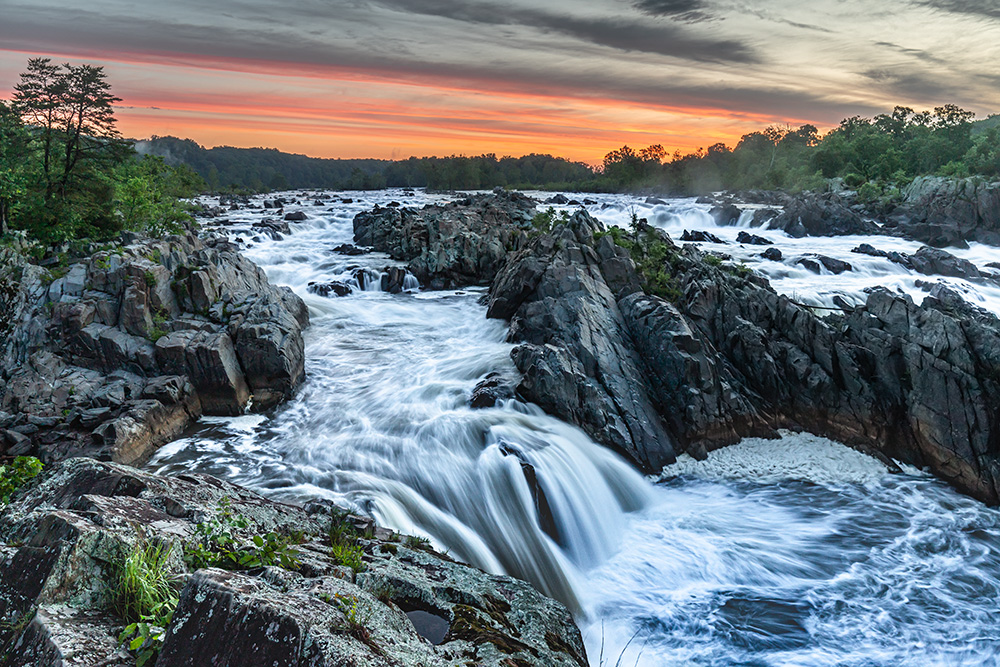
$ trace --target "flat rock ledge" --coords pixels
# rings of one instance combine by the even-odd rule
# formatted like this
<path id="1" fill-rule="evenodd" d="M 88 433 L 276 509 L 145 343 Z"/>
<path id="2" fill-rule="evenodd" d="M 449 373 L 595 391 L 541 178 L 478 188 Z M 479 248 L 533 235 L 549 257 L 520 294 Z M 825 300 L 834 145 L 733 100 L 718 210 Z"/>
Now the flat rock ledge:
<path id="1" fill-rule="evenodd" d="M 242 256 L 236 246 L 216 237 L 202 240 L 191 233 L 152 240 L 130 236 L 84 257 L 44 268 L 7 249 L 0 254 L 0 455 L 36 455 L 48 462 L 81 455 L 130 464 L 144 463 L 159 446 L 175 438 L 203 414 L 234 415 L 269 409 L 292 395 L 304 379 L 303 328 L 308 325 L 308 311 L 302 300 L 288 289 L 272 285 L 259 267 Z"/>
<path id="2" fill-rule="evenodd" d="M 205 475 L 158 476 L 121 465 L 81 458 L 68 460 L 49 468 L 0 515 L 0 667 L 113 666 L 135 665 L 135 660 L 116 641 L 125 623 L 108 611 L 108 567 L 141 538 L 172 548 L 166 565 L 177 580 L 179 600 L 155 667 L 203 666 L 232 667 L 279 665 L 284 667 L 518 665 L 587 666 L 581 635 L 566 608 L 515 578 L 489 575 L 423 546 L 408 547 L 395 533 L 369 525 L 360 541 L 364 566 L 361 572 L 340 565 L 330 556 L 331 507 L 318 501 L 303 508 L 274 502 L 239 487 Z M 183 545 L 194 539 L 197 523 L 217 519 L 224 505 L 246 522 L 245 535 L 298 534 L 298 569 L 267 567 L 238 571 L 209 568 L 191 571 L 181 557 Z M 360 526 L 371 521 L 352 515 L 349 520 Z"/>

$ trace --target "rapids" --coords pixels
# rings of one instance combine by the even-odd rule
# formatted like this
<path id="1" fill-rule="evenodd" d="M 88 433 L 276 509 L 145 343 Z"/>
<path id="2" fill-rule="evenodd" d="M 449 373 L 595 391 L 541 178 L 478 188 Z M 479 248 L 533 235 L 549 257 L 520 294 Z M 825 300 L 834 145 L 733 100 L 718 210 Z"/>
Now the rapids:
<path id="1" fill-rule="evenodd" d="M 504 322 L 486 320 L 480 290 L 421 292 L 412 280 L 403 294 L 382 293 L 376 279 L 344 298 L 325 298 L 308 292 L 310 281 L 351 280 L 359 267 L 376 273 L 393 262 L 377 254 L 347 258 L 331 249 L 353 240 L 351 220 L 357 212 L 394 200 L 417 206 L 443 197 L 397 191 L 344 193 L 353 203 L 303 207 L 309 217 L 281 241 L 260 236 L 249 226 L 269 211 L 233 210 L 227 232 L 248 242 L 247 256 L 264 268 L 272 281 L 292 287 L 308 304 L 313 322 L 306 333 L 307 381 L 297 397 L 267 416 L 203 419 L 194 433 L 161 449 L 149 466 L 160 472 L 205 471 L 292 503 L 320 495 L 374 516 L 383 526 L 429 538 L 437 547 L 488 571 L 518 576 L 569 605 L 582 628 L 592 665 L 994 665 L 1000 654 L 1000 625 L 995 621 L 1000 588 L 1000 512 L 959 495 L 916 469 L 890 476 L 879 463 L 838 444 L 805 434 L 786 433 L 780 441 L 747 440 L 700 463 L 683 456 L 659 478 L 646 478 L 577 429 L 516 400 L 484 411 L 468 408 L 470 391 L 488 372 L 514 373 Z M 915 251 L 919 245 L 890 237 L 791 239 L 781 231 L 752 230 L 776 242 L 786 261 L 761 260 L 759 247 L 732 243 L 741 228 L 716 226 L 704 206 L 684 199 L 651 206 L 625 196 L 594 196 L 590 211 L 605 223 L 626 225 L 633 211 L 677 237 L 683 229 L 708 230 L 730 244 L 703 244 L 767 274 L 775 288 L 809 304 L 830 305 L 835 295 L 860 302 L 864 288 L 878 283 L 922 297 L 919 281 L 933 281 L 885 260 L 849 252 L 862 241 L 884 250 Z M 840 276 L 815 275 L 793 262 L 810 251 L 850 261 L 856 270 Z M 983 307 L 1000 313 L 1000 289 L 947 278 Z M 983 266 L 993 249 L 975 246 L 955 253 Z"/>

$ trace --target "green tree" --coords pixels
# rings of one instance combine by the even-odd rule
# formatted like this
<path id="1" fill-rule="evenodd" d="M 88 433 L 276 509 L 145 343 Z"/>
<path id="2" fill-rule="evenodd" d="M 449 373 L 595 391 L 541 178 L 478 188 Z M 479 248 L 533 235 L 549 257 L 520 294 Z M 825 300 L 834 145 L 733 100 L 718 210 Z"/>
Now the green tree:
<path id="1" fill-rule="evenodd" d="M 19 199 L 23 195 L 27 180 L 27 164 L 29 136 L 22 123 L 18 114 L 6 104 L 0 101 L 0 234 L 7 234 L 8 224 Z"/>

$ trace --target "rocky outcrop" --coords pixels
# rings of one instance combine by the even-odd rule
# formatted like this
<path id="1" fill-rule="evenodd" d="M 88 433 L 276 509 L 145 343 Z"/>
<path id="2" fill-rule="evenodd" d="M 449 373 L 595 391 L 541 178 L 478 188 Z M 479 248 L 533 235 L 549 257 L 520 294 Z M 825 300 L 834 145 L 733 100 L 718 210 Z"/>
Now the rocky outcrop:
<path id="1" fill-rule="evenodd" d="M 779 216 L 772 221 L 771 228 L 783 230 L 793 237 L 798 238 L 809 236 L 830 236 L 872 234 L 878 233 L 879 229 L 876 224 L 861 217 L 859 213 L 848 207 L 836 193 L 816 194 L 806 193 L 790 200 Z"/>
<path id="2" fill-rule="evenodd" d="M 355 243 L 389 254 L 393 259 L 408 262 L 408 270 L 424 285 L 433 288 L 445 288 L 473 285 L 488 285 L 504 263 L 508 251 L 520 247 L 526 240 L 537 202 L 518 193 L 499 190 L 492 194 L 474 196 L 451 204 L 427 206 L 420 210 L 405 207 L 379 208 L 359 214 L 354 219 Z"/>
<path id="3" fill-rule="evenodd" d="M 889 217 L 887 224 L 894 226 L 898 233 L 935 247 L 957 246 L 964 247 L 970 240 L 1000 246 L 1000 182 L 988 183 L 976 178 L 958 179 L 935 177 L 918 177 L 904 191 L 903 201 Z"/>
<path id="4" fill-rule="evenodd" d="M 157 666 L 218 665 L 282 665 L 290 667 L 338 667 L 342 665 L 547 665 L 585 667 L 587 660 L 581 637 L 566 608 L 516 579 L 492 575 L 456 562 L 421 543 L 376 527 L 366 518 L 333 513 L 329 505 L 314 501 L 305 509 L 273 502 L 233 485 L 205 475 L 157 476 L 124 466 L 74 458 L 55 466 L 0 515 L 0 666 L 47 667 L 62 665 L 135 665 L 135 659 L 117 639 L 125 624 L 110 605 L 115 571 L 140 542 L 158 544 L 169 553 L 162 565 L 174 582 L 176 609 L 163 631 Z M 268 535 L 292 549 L 288 560 L 276 565 L 195 569 L 191 556 L 193 544 L 205 546 L 214 526 L 226 526 L 233 549 L 251 550 Z M 331 532 L 348 530 L 359 560 L 347 567 L 331 552 Z"/>
<path id="5" fill-rule="evenodd" d="M 618 293 L 638 291 L 638 280 L 625 253 L 608 239 L 595 248 L 593 235 L 604 227 L 584 211 L 578 211 L 567 224 L 557 226 L 554 231 L 529 242 L 528 246 L 513 256 L 492 285 L 488 297 L 488 316 L 511 320 L 511 339 L 521 344 L 511 354 L 523 376 L 517 392 L 551 413 L 584 428 L 594 439 L 623 452 L 646 469 L 656 469 L 674 460 L 673 440 L 667 432 L 648 395 L 637 355 L 623 334 L 627 325 L 618 304 Z"/>
<path id="6" fill-rule="evenodd" d="M 579 424 L 597 440 L 619 448 L 647 470 L 670 458 L 666 443 L 697 455 L 747 436 L 771 435 L 779 428 L 801 429 L 836 439 L 875 454 L 926 466 L 961 490 L 994 504 L 1000 499 L 1000 419 L 989 398 L 1000 391 L 1000 322 L 938 286 L 922 305 L 883 289 L 872 290 L 865 305 L 845 315 L 822 317 L 773 291 L 764 279 L 736 268 L 705 262 L 696 247 L 679 249 L 654 230 L 646 230 L 640 244 L 660 244 L 661 268 L 677 288 L 672 302 L 639 290 L 640 279 L 628 254 L 607 236 L 597 240 L 581 224 L 557 228 L 552 235 L 534 240 L 511 260 L 489 293 L 490 316 L 511 318 L 511 337 L 522 344 L 512 355 L 524 375 L 518 392 L 556 415 Z"/>
<path id="7" fill-rule="evenodd" d="M 260 269 L 241 256 L 234 245 L 217 239 L 204 242 L 189 234 L 156 241 L 131 238 L 128 244 L 112 245 L 46 270 L 8 251 L 0 260 L 5 288 L 0 296 L 4 313 L 0 405 L 7 430 L 18 435 L 5 438 L 8 453 L 35 454 L 48 461 L 84 454 L 131 464 L 145 460 L 158 446 L 174 438 L 202 414 L 237 415 L 248 409 L 266 409 L 291 396 L 304 379 L 303 329 L 309 321 L 304 303 L 288 289 L 272 286 Z"/>

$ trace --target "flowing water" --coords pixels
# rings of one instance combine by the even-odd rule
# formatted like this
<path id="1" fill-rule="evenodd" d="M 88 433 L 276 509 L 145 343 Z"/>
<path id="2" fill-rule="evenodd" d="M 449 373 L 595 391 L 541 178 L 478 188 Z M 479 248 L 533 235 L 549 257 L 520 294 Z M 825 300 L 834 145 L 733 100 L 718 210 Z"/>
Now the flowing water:
<path id="1" fill-rule="evenodd" d="M 376 273 L 391 263 L 384 255 L 342 256 L 331 248 L 352 241 L 352 217 L 376 203 L 419 205 L 442 198 L 389 191 L 345 194 L 355 202 L 303 207 L 310 217 L 280 241 L 257 237 L 249 226 L 267 211 L 233 211 L 229 233 L 249 241 L 247 253 L 276 282 L 293 288 L 310 307 L 312 323 L 306 335 L 307 382 L 296 398 L 269 415 L 203 419 L 195 433 L 162 449 L 150 467 L 169 473 L 195 469 L 232 480 L 277 498 L 296 502 L 320 495 L 373 515 L 386 527 L 426 537 L 456 557 L 490 571 L 518 576 L 569 605 L 582 628 L 592 664 L 623 665 L 999 665 L 1000 512 L 963 497 L 916 469 L 890 476 L 880 464 L 843 446 L 805 434 L 786 434 L 778 441 L 747 440 L 698 463 L 684 456 L 658 479 L 646 478 L 573 427 L 515 400 L 484 411 L 467 407 L 472 388 L 490 372 L 514 373 L 504 322 L 486 320 L 479 290 L 422 293 L 412 281 L 402 295 L 382 293 L 376 280 L 357 281 L 358 268 Z M 835 295 L 861 302 L 864 288 L 880 283 L 921 297 L 920 281 L 934 281 L 890 262 L 848 252 L 861 241 L 885 250 L 915 251 L 918 245 L 891 238 L 789 239 L 783 232 L 752 230 L 775 241 L 785 255 L 784 263 L 760 259 L 761 247 L 705 244 L 767 274 L 777 289 L 812 304 L 829 305 Z M 676 236 L 684 229 L 708 230 L 730 243 L 741 229 L 716 227 L 705 207 L 683 199 L 651 207 L 621 196 L 595 196 L 590 211 L 608 224 L 624 224 L 634 211 Z M 810 251 L 844 259 L 856 267 L 850 274 L 816 276 L 793 262 Z M 1000 311 L 1000 289 L 947 279 L 985 308 Z M 309 293 L 308 283 L 336 279 L 356 287 L 350 296 L 329 299 Z M 990 250 L 976 246 L 958 253 L 984 267 Z"/>

